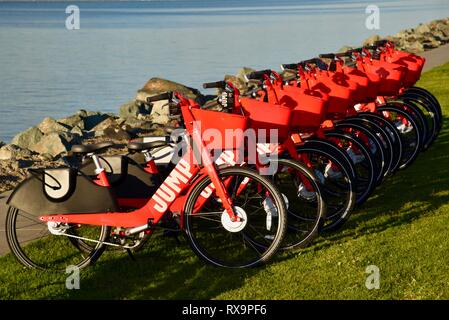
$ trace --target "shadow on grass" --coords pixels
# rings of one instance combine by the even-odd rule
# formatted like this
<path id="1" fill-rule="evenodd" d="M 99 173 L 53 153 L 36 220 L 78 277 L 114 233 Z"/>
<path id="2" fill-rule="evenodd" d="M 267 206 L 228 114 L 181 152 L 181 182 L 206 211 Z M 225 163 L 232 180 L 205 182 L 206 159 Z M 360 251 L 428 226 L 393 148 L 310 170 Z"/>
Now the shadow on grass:
<path id="1" fill-rule="evenodd" d="M 420 154 L 414 163 L 410 166 L 385 180 L 375 191 L 370 199 L 363 205 L 355 210 L 343 229 L 333 233 L 323 234 L 322 238 L 312 248 L 316 250 L 330 246 L 336 241 L 343 241 L 356 238 L 369 233 L 376 233 L 395 226 L 406 224 L 425 215 L 431 214 L 442 206 L 449 203 L 449 131 L 444 129 L 449 127 L 449 118 L 445 117 L 443 129 L 434 144 L 426 151 Z"/>
<path id="2" fill-rule="evenodd" d="M 225 269 L 211 266 L 198 259 L 188 245 L 187 240 L 181 239 L 180 244 L 176 244 L 173 239 L 160 238 L 151 240 L 141 252 L 136 253 L 136 261 L 131 260 L 126 253 L 106 252 L 95 265 L 81 271 L 81 286 L 83 290 L 73 290 L 68 294 L 70 299 L 189 299 L 211 299 L 223 292 L 241 287 L 246 278 L 260 272 L 261 268 L 249 269 Z"/>
<path id="3" fill-rule="evenodd" d="M 263 268 L 231 270 L 213 267 L 199 260 L 193 253 L 184 239 L 179 246 L 169 239 L 158 239 L 149 242 L 143 251 L 138 253 L 134 262 L 124 253 L 107 252 L 96 265 L 83 271 L 82 282 L 83 290 L 74 290 L 69 293 L 69 299 L 119 299 L 123 298 L 140 299 L 210 299 L 224 292 L 241 287 L 246 278 L 253 276 L 262 271 Z M 420 155 L 410 167 L 387 179 L 375 192 L 372 198 L 360 208 L 356 210 L 342 230 L 321 236 L 308 250 L 318 250 L 371 233 L 377 233 L 392 227 L 406 224 L 425 215 L 430 214 L 449 202 L 449 131 L 444 130 L 430 149 Z M 289 252 L 276 256 L 272 263 L 292 258 L 297 252 Z M 445 118 L 445 125 L 449 126 L 449 119 Z"/>

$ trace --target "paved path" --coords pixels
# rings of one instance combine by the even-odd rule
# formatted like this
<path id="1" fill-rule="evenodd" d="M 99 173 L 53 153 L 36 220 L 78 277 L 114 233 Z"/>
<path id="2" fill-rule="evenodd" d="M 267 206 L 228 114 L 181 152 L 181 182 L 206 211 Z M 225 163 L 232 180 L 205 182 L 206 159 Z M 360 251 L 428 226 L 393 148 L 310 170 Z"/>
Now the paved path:
<path id="1" fill-rule="evenodd" d="M 446 44 L 438 48 L 428 51 L 424 52 L 420 55 L 426 58 L 426 62 L 424 66 L 423 71 L 426 71 L 438 66 L 439 66 L 449 61 L 449 44 Z"/>
<path id="2" fill-rule="evenodd" d="M 10 195 L 11 191 L 10 191 L 0 194 L 0 255 L 2 255 L 9 251 L 9 248 L 7 244 L 5 230 L 6 209 L 6 201 Z"/>

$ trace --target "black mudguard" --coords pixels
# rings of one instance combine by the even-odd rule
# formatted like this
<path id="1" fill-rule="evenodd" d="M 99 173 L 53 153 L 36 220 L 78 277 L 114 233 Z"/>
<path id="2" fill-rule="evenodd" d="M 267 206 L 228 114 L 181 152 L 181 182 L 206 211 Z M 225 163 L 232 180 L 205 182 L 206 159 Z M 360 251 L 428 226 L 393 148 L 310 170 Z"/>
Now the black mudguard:
<path id="1" fill-rule="evenodd" d="M 87 213 L 116 212 L 118 209 L 113 192 L 110 188 L 99 186 L 84 176 L 74 171 L 72 174 L 71 185 L 66 195 L 59 199 L 52 199 L 45 191 L 45 185 L 42 178 L 44 174 L 39 175 L 33 174 L 16 187 L 14 191 L 7 200 L 7 204 L 20 210 L 37 215 L 73 213 Z"/>
<path id="2" fill-rule="evenodd" d="M 146 198 L 150 199 L 161 183 L 159 175 L 154 175 L 145 171 L 142 166 L 131 158 L 126 156 L 106 156 L 101 158 L 101 161 L 108 175 L 113 190 L 117 198 Z M 92 161 L 90 160 L 83 164 L 80 170 L 86 175 L 94 177 L 95 167 Z M 117 165 L 109 165 L 115 162 Z M 120 162 L 114 160 L 120 159 Z"/>

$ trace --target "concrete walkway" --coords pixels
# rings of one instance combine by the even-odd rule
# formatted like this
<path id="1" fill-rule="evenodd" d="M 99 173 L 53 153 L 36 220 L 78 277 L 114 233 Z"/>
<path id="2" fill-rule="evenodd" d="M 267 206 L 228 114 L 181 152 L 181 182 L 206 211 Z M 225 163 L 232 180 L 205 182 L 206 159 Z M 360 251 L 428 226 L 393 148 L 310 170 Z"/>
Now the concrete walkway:
<path id="1" fill-rule="evenodd" d="M 6 239 L 5 227 L 5 223 L 7 211 L 6 202 L 8 198 L 12 191 L 7 191 L 7 192 L 0 194 L 0 255 L 2 255 L 9 251 L 9 248 Z"/>
<path id="2" fill-rule="evenodd" d="M 449 61 L 449 44 L 446 44 L 442 46 L 429 51 L 424 52 L 420 54 L 422 56 L 426 58 L 426 62 L 424 66 L 423 71 L 427 71 L 433 68 L 441 65 L 444 64 Z"/>

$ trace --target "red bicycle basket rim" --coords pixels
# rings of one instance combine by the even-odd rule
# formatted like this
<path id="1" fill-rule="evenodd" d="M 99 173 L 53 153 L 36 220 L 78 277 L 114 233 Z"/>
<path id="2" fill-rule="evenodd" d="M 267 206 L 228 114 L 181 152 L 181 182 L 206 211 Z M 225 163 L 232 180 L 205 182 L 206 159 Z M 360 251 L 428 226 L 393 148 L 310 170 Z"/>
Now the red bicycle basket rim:
<path id="1" fill-rule="evenodd" d="M 267 140 L 270 140 L 271 134 L 273 132 L 279 140 L 284 139 L 290 136 L 290 121 L 292 112 L 290 108 L 279 105 L 264 102 L 249 98 L 241 98 L 240 102 L 245 113 L 249 119 L 248 127 L 255 130 L 268 130 L 264 132 Z M 275 130 L 277 131 L 270 131 Z"/>
<path id="2" fill-rule="evenodd" d="M 243 134 L 247 127 L 248 117 L 240 115 L 233 114 L 209 110 L 205 110 L 196 108 L 191 109 L 193 116 L 188 112 L 188 107 L 184 106 L 181 108 L 186 128 L 190 135 L 192 134 L 194 127 L 194 123 L 200 131 L 203 142 L 207 147 L 209 149 L 218 149 L 222 150 L 227 149 L 235 149 L 243 147 Z"/>

